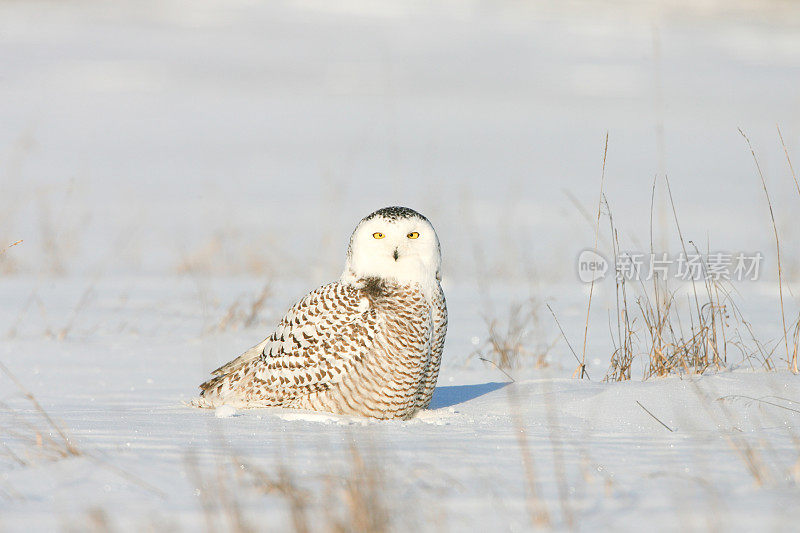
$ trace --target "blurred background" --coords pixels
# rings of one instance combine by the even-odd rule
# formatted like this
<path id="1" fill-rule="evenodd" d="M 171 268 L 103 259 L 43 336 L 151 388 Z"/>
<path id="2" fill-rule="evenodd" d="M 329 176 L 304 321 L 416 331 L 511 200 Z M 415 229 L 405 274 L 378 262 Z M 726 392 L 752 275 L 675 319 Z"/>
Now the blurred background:
<path id="1" fill-rule="evenodd" d="M 385 205 L 407 205 L 427 214 L 439 231 L 450 280 L 487 274 L 547 281 L 574 281 L 577 253 L 595 243 L 591 218 L 596 216 L 605 137 L 609 133 L 605 188 L 625 248 L 648 249 L 652 181 L 667 173 L 684 233 L 715 250 L 766 252 L 765 268 L 775 268 L 769 215 L 753 159 L 737 128 L 742 128 L 753 142 L 773 197 L 789 274 L 797 275 L 798 195 L 775 127 L 780 125 L 786 145 L 800 168 L 800 5 L 794 1 L 422 2 L 312 1 L 6 1 L 0 2 L 0 245 L 25 241 L 0 257 L 2 275 L 177 274 L 188 272 L 330 280 L 341 272 L 348 235 L 361 217 Z M 659 185 L 655 213 L 657 231 L 670 225 L 671 214 Z"/>
<path id="2" fill-rule="evenodd" d="M 526 529 L 532 501 L 542 496 L 557 528 L 622 531 L 656 523 L 663 529 L 755 530 L 797 523 L 799 437 L 792 432 L 798 397 L 785 360 L 800 347 L 800 284 L 785 284 L 779 299 L 774 234 L 761 180 L 741 130 L 748 134 L 771 195 L 786 277 L 800 283 L 800 198 L 776 125 L 800 173 L 800 0 L 561 0 L 551 1 L 461 0 L 0 0 L 0 448 L 0 530 L 217 530 L 214 508 L 239 532 L 249 523 L 231 518 L 240 511 L 278 529 L 309 508 L 338 530 L 355 530 L 329 511 L 336 493 L 350 513 L 375 493 L 397 529 Z M 364 215 L 388 205 L 405 205 L 426 214 L 440 234 L 449 320 L 435 411 L 405 424 L 366 424 L 267 412 L 223 420 L 184 407 L 210 372 L 268 335 L 287 308 L 313 287 L 340 276 L 350 233 Z M 652 221 L 655 251 L 680 251 L 663 176 L 668 176 L 682 232 L 702 250 L 763 254 L 762 281 L 736 284 L 734 300 L 718 288 L 630 283 L 621 303 L 612 275 L 590 289 L 577 278 L 578 254 L 594 246 L 606 141 L 604 190 L 624 250 L 649 252 Z M 598 382 L 671 374 L 676 378 L 606 388 Z M 762 375 L 695 376 L 734 368 L 780 370 Z M 385 486 L 363 474 L 364 466 L 386 465 Z M 609 258 L 609 217 L 601 217 L 599 246 Z M 47 453 L 57 462 L 41 468 L 34 459 Z M 61 423 L 77 447 L 56 438 Z M 20 383 L 5 379 L 5 364 Z"/>

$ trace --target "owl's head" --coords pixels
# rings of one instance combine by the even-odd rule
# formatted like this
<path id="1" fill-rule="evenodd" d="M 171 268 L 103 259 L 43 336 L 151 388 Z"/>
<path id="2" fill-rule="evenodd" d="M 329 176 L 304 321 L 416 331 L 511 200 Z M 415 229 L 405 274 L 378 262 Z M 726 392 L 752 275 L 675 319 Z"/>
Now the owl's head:
<path id="1" fill-rule="evenodd" d="M 403 207 L 388 207 L 376 211 L 361 220 L 351 236 L 347 254 L 347 260 L 342 280 L 347 281 L 374 276 L 396 280 L 402 283 L 420 283 L 425 290 L 433 286 L 437 280 L 441 279 L 440 272 L 441 258 L 439 241 L 436 232 L 426 217 L 411 209 Z"/>

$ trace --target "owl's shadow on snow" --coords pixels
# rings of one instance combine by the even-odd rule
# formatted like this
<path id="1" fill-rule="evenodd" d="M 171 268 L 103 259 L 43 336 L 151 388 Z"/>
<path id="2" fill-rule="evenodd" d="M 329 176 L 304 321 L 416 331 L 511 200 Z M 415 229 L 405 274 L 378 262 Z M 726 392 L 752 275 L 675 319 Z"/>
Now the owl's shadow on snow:
<path id="1" fill-rule="evenodd" d="M 439 409 L 454 406 L 474 399 L 502 388 L 510 384 L 510 382 L 491 382 L 482 384 L 449 386 L 440 386 L 436 387 L 429 407 L 431 409 Z"/>

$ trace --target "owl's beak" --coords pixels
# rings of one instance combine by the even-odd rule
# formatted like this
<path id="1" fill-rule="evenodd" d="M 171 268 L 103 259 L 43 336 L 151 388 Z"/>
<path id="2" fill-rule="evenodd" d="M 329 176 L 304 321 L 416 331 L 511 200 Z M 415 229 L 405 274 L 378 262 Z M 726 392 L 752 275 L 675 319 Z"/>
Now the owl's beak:
<path id="1" fill-rule="evenodd" d="M 397 248 L 396 248 L 393 253 L 393 257 L 395 261 L 397 261 L 399 257 L 399 254 Z"/>

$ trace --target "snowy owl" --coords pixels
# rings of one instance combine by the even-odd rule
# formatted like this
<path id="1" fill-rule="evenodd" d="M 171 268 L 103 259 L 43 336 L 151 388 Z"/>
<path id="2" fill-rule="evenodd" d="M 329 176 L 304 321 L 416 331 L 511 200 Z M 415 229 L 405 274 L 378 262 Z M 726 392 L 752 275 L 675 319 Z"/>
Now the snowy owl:
<path id="1" fill-rule="evenodd" d="M 192 404 L 199 407 L 217 407 L 224 404 L 239 408 L 278 406 L 372 417 L 380 419 L 409 418 L 429 405 L 437 381 L 447 325 L 446 303 L 440 284 L 441 255 L 437 234 L 428 219 L 410 208 L 387 207 L 374 212 L 361 220 L 350 237 L 345 267 L 340 279 L 308 293 L 286 313 L 270 336 L 237 358 L 214 371 L 210 380 L 200 385 L 201 394 Z"/>

